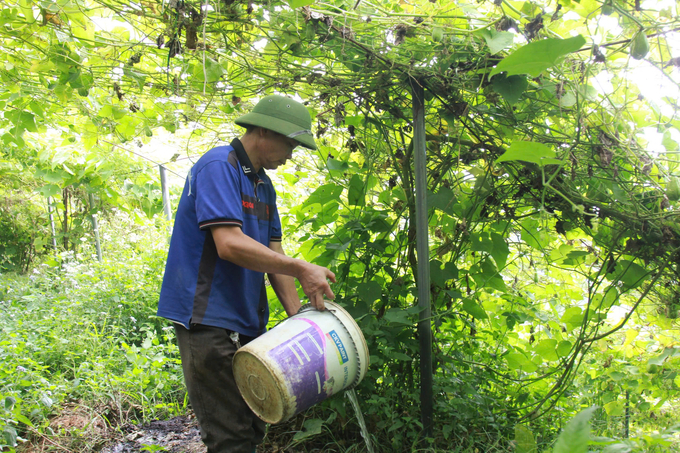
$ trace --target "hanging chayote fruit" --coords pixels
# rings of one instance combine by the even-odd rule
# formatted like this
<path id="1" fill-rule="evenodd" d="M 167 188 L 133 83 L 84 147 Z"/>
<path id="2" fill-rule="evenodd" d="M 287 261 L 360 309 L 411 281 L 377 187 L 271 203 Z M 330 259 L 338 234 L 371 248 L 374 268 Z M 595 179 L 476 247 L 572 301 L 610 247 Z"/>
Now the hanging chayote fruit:
<path id="1" fill-rule="evenodd" d="M 645 57 L 649 51 L 649 43 L 645 33 L 641 30 L 636 34 L 631 43 L 630 55 L 635 59 L 639 60 Z"/>
<path id="2" fill-rule="evenodd" d="M 676 177 L 671 177 L 667 187 L 666 194 L 670 201 L 676 201 L 680 200 L 680 178 Z"/>

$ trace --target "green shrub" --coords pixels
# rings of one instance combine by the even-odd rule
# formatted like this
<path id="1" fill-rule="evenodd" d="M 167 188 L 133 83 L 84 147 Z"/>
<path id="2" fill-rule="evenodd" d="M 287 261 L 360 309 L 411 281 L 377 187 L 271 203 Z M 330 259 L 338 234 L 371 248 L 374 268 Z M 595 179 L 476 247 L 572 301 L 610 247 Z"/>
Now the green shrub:
<path id="1" fill-rule="evenodd" d="M 185 393 L 173 328 L 155 315 L 167 244 L 164 230 L 148 224 L 135 228 L 131 218 L 119 217 L 113 224 L 103 221 L 104 261 L 100 263 L 88 258 L 78 260 L 70 251 L 51 258 L 27 275 L 0 274 L 0 306 L 4 314 L 0 323 L 0 447 L 13 447 L 29 434 L 40 435 L 49 432 L 49 416 L 59 412 L 63 403 L 74 402 L 98 409 L 111 425 L 137 420 L 142 421 L 178 414 L 185 403 Z M 85 245 L 84 252 L 92 252 L 91 245 Z"/>

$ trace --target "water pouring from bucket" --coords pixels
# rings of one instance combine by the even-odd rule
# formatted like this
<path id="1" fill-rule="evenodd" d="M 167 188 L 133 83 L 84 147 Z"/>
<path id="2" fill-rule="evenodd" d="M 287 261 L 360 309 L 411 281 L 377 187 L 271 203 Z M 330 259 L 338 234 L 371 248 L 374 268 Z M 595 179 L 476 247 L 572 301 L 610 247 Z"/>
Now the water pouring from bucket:
<path id="1" fill-rule="evenodd" d="M 314 405 L 341 391 L 354 388 L 364 377 L 368 368 L 369 356 L 367 345 L 362 333 L 355 321 L 344 309 L 335 303 L 325 301 L 326 310 L 319 311 L 306 304 L 297 314 L 285 320 L 269 331 L 238 350 L 233 358 L 233 368 L 235 380 L 243 398 L 256 415 L 266 422 L 274 424 L 283 422 Z"/>

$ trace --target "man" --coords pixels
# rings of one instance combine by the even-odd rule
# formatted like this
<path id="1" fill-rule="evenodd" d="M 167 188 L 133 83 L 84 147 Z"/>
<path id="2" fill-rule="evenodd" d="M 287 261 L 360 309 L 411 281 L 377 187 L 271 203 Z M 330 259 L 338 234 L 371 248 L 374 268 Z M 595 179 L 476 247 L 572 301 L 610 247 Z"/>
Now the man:
<path id="1" fill-rule="evenodd" d="M 254 415 L 241 397 L 235 384 L 231 367 L 236 348 L 265 332 L 269 313 L 263 273 L 267 273 L 271 285 L 288 315 L 294 315 L 301 306 L 294 281 L 296 277 L 313 307 L 324 310 L 323 297 L 334 298 L 327 279 L 335 282 L 335 275 L 327 268 L 285 256 L 281 244 L 281 228 L 274 189 L 264 170 L 274 170 L 292 157 L 293 149 L 299 145 L 312 149 L 317 149 L 311 131 L 311 118 L 306 108 L 294 100 L 275 95 L 263 98 L 252 111 L 236 120 L 236 124 L 246 127 L 246 133 L 228 146 L 217 147 L 204 154 L 190 170 L 178 207 L 160 296 L 158 314 L 174 322 L 188 394 L 200 426 L 202 438 L 210 453 L 251 453 L 263 439 L 265 424 Z"/>

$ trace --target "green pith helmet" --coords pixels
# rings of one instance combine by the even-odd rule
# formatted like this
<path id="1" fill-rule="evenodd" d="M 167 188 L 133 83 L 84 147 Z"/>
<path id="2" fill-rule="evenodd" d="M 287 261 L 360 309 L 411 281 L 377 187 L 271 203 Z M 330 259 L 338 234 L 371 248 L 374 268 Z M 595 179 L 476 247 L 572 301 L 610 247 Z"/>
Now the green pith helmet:
<path id="1" fill-rule="evenodd" d="M 297 140 L 303 146 L 313 150 L 317 149 L 311 130 L 311 117 L 306 107 L 300 103 L 292 99 L 277 95 L 269 95 L 260 100 L 251 112 L 238 118 L 235 123 L 241 126 L 258 126 L 278 133 L 290 138 Z"/>

